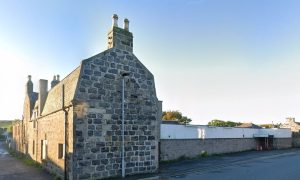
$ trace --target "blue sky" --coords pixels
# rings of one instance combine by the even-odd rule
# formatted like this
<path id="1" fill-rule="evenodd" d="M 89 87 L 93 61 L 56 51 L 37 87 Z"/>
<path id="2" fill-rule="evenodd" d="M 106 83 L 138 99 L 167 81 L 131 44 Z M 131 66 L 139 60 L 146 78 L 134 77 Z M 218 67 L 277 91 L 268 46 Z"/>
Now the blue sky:
<path id="1" fill-rule="evenodd" d="M 51 80 L 54 74 L 59 74 L 64 77 L 79 65 L 81 61 L 105 50 L 107 46 L 107 33 L 111 25 L 111 16 L 116 12 L 119 16 L 121 25 L 124 18 L 128 18 L 130 22 L 130 30 L 134 36 L 134 53 L 155 76 L 158 99 L 163 100 L 163 110 L 180 110 L 183 114 L 192 118 L 194 124 L 205 124 L 209 121 L 216 118 L 226 120 L 260 123 L 283 122 L 288 115 L 300 120 L 300 23 L 300 2 L 289 0 L 174 0 L 152 1 L 148 0 L 132 1 L 65 1 L 56 1 L 0 1 L 0 76 L 1 88 L 0 92 L 1 104 L 0 119 L 12 119 L 21 117 L 24 97 L 24 86 L 28 74 L 32 74 L 36 89 L 38 79 L 46 79 Z"/>

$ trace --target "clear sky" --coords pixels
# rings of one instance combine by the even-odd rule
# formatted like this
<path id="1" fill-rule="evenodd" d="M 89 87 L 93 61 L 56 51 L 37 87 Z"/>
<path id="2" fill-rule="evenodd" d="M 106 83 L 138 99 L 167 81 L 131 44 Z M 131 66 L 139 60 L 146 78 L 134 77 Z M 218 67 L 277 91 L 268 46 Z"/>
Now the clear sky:
<path id="1" fill-rule="evenodd" d="M 58 0 L 44 1 L 19 1 L 15 0 L 7 1 L 2 0 L 0 4 L 0 101 L 0 119 L 10 119 L 21 118 L 24 98 L 24 86 L 27 80 L 27 75 L 31 73 L 36 91 L 38 79 L 47 79 L 51 81 L 54 74 L 59 74 L 64 77 L 79 65 L 81 61 L 107 49 L 107 33 L 111 25 L 111 16 L 116 12 L 119 16 L 119 26 L 126 17 L 130 22 L 130 30 L 134 36 L 134 53 L 155 76 L 156 87 L 158 98 L 163 101 L 163 110 L 178 110 L 192 119 L 194 124 L 205 124 L 209 121 L 216 118 L 224 120 L 259 123 L 284 122 L 286 117 L 291 116 L 300 120 L 300 1 L 295 0 L 168 0 L 152 1 L 148 0 L 110 1 L 63 1 Z"/>

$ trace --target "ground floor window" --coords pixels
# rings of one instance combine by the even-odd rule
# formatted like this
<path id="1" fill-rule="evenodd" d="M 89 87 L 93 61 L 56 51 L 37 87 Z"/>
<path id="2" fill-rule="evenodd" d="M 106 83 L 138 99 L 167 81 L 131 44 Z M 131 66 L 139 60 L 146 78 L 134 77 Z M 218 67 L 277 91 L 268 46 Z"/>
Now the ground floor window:
<path id="1" fill-rule="evenodd" d="M 41 152 L 42 157 L 41 157 L 43 160 L 47 158 L 47 140 L 42 140 L 41 143 L 41 150 L 42 154 Z"/>
<path id="2" fill-rule="evenodd" d="M 58 159 L 64 159 L 65 153 L 65 145 L 63 144 L 58 144 Z"/>
<path id="3" fill-rule="evenodd" d="M 35 153 L 35 141 L 33 139 L 32 152 L 33 156 Z"/>

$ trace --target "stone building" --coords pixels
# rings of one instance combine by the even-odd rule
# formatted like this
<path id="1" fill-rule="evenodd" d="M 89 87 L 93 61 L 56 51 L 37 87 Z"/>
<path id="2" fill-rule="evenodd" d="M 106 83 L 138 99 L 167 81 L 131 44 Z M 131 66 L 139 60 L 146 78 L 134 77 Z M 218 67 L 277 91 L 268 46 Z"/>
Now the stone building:
<path id="1" fill-rule="evenodd" d="M 29 75 L 26 87 L 26 95 L 24 105 L 23 121 L 14 124 L 14 139 L 18 150 L 26 154 L 49 170 L 69 179 L 98 179 L 121 176 L 122 172 L 122 145 L 124 141 L 124 162 L 126 175 L 155 172 L 158 168 L 158 152 L 159 130 L 161 115 L 161 104 L 157 99 L 153 74 L 140 62 L 133 52 L 133 36 L 129 29 L 129 21 L 124 19 L 124 28 L 118 27 L 118 16 L 114 14 L 112 27 L 108 34 L 108 49 L 101 53 L 82 61 L 79 66 L 66 77 L 60 81 L 59 76 L 55 76 L 48 91 L 48 80 L 39 79 L 39 92 L 33 92 L 33 84 Z M 124 137 L 122 133 L 122 107 L 124 107 Z"/>
<path id="2" fill-rule="evenodd" d="M 297 133 L 299 133 L 300 127 L 300 123 L 295 121 L 295 118 L 289 117 L 290 118 L 286 118 L 286 122 L 280 126 L 282 127 L 280 128 L 290 128 L 292 132 Z"/>

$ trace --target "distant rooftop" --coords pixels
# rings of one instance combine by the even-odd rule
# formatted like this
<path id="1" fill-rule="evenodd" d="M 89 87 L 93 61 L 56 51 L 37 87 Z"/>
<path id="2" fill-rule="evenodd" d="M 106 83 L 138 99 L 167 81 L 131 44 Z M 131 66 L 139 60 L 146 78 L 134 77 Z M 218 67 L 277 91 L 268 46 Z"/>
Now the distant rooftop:
<path id="1" fill-rule="evenodd" d="M 235 127 L 242 128 L 254 128 L 259 129 L 263 128 L 255 124 L 251 123 L 244 123 L 238 126 Z"/>
<path id="2" fill-rule="evenodd" d="M 162 120 L 161 123 L 164 124 L 171 124 L 180 125 L 180 123 L 176 120 Z"/>

